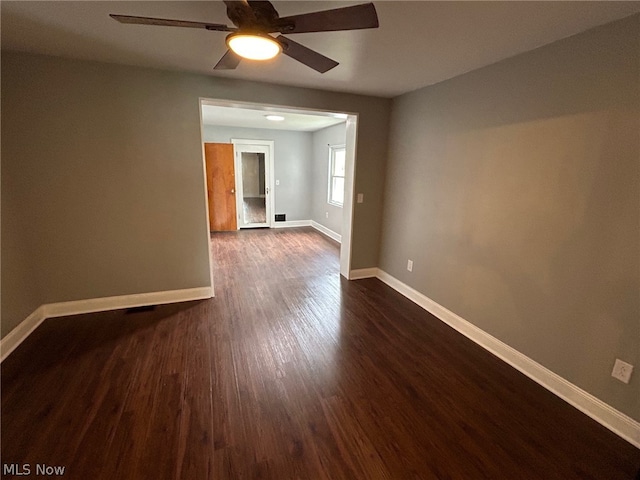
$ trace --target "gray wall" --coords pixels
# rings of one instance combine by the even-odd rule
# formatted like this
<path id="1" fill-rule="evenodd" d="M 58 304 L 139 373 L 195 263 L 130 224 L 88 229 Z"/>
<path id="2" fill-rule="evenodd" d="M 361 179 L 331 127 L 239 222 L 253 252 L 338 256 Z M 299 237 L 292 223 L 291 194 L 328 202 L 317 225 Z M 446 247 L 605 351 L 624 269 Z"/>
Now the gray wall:
<path id="1" fill-rule="evenodd" d="M 3 319 L 11 318 L 24 319 L 40 305 L 39 298 L 39 288 L 35 266 L 32 262 L 29 253 L 30 249 L 28 243 L 34 240 L 30 232 L 30 226 L 23 222 L 19 213 L 22 197 L 20 193 L 26 185 L 19 181 L 10 181 L 7 172 L 3 166 L 2 179 L 2 246 L 0 263 L 2 267 L 2 297 L 1 302 Z M 2 336 L 9 332 L 13 326 L 10 322 L 1 321 L 1 332 Z"/>
<path id="2" fill-rule="evenodd" d="M 281 184 L 275 187 L 275 213 L 285 213 L 287 220 L 310 220 L 311 163 L 310 155 L 311 147 L 311 133 L 281 130 L 216 126 L 206 125 L 204 129 L 204 142 L 230 143 L 234 139 L 274 140 L 274 161 L 275 177 Z"/>
<path id="3" fill-rule="evenodd" d="M 384 270 L 553 371 L 635 419 L 640 421 L 640 375 L 635 372 L 628 386 L 609 376 L 616 356 L 640 368 L 640 71 L 640 16 L 636 15 L 447 81 L 393 99 L 380 266 Z M 408 258 L 414 260 L 413 274 L 405 270 Z"/>
<path id="4" fill-rule="evenodd" d="M 341 235 L 343 208 L 328 204 L 329 145 L 337 145 L 346 143 L 346 124 L 342 123 L 313 132 L 312 143 L 312 156 L 313 160 L 312 169 L 313 173 L 312 178 L 312 189 L 313 195 L 312 200 L 311 219 L 316 222 Z"/>
<path id="5" fill-rule="evenodd" d="M 206 286 L 209 282 L 206 226 L 202 223 L 204 210 L 200 137 L 197 111 L 181 95 L 171 95 L 172 82 L 153 82 L 154 77 L 163 75 L 106 65 L 92 64 L 2 52 L 2 173 L 10 198 L 3 198 L 2 209 L 10 218 L 19 219 L 20 226 L 28 237 L 26 255 L 33 266 L 34 283 L 39 287 L 30 292 L 19 279 L 24 271 L 2 267 L 3 303 L 3 334 L 25 318 L 14 306 L 25 296 L 35 295 L 35 304 Z M 4 237 L 16 238 L 16 233 L 2 215 Z"/>
<path id="6" fill-rule="evenodd" d="M 21 257 L 10 265 L 2 261 L 2 330 L 5 334 L 21 321 L 31 306 L 53 302 L 206 286 L 210 280 L 207 268 L 207 229 L 199 115 L 199 97 L 287 105 L 322 110 L 360 113 L 357 188 L 382 194 L 390 100 L 166 71 L 74 60 L 4 51 L 2 55 L 1 127 L 2 131 L 2 232 L 6 243 L 22 245 Z M 373 203 L 359 206 L 355 211 L 352 268 L 363 268 L 377 265 L 381 218 L 381 206 Z M 31 242 L 21 243 L 25 234 Z"/>

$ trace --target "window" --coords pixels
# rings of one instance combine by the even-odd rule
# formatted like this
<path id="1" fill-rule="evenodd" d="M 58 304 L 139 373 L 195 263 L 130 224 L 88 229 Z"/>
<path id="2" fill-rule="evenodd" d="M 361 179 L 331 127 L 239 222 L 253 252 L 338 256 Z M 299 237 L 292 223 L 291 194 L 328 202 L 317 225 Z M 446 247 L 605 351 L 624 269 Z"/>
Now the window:
<path id="1" fill-rule="evenodd" d="M 328 203 L 337 206 L 342 207 L 344 202 L 345 167 L 346 153 L 344 144 L 339 146 L 330 146 L 329 149 L 330 154 L 329 161 L 329 174 L 328 197 Z"/>

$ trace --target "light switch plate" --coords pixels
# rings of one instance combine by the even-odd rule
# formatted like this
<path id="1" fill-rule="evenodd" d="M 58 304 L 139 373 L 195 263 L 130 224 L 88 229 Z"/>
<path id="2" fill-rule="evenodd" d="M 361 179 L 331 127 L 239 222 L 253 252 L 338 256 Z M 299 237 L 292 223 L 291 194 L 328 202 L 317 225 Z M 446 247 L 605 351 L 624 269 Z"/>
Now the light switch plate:
<path id="1" fill-rule="evenodd" d="M 364 194 L 362 193 L 358 193 L 357 196 L 357 203 L 363 203 L 364 201 Z"/>

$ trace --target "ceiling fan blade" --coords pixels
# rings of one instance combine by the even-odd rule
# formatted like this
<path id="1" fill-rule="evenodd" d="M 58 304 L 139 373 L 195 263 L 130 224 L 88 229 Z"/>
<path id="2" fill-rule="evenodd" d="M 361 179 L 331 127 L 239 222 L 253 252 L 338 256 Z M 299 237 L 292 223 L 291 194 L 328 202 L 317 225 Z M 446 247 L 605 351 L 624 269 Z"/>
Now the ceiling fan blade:
<path id="1" fill-rule="evenodd" d="M 214 67 L 214 70 L 232 70 L 236 68 L 239 64 L 242 58 L 230 50 L 227 51 Z"/>
<path id="2" fill-rule="evenodd" d="M 121 23 L 128 24 L 135 24 L 161 26 L 183 27 L 192 28 L 203 28 L 208 30 L 223 31 L 234 31 L 237 30 L 222 24 L 215 24 L 202 22 L 198 22 L 178 20 L 134 16 L 110 14 L 111 17 Z"/>
<path id="3" fill-rule="evenodd" d="M 284 33 L 300 33 L 330 31 L 351 30 L 373 28 L 377 28 L 379 25 L 377 14 L 373 3 L 367 3 L 358 5 L 323 11 L 309 13 L 280 18 L 277 24 L 281 28 L 277 31 Z"/>
<path id="4" fill-rule="evenodd" d="M 324 73 L 338 65 L 339 63 L 294 41 L 283 36 L 279 36 L 275 39 L 279 42 L 283 49 L 284 54 L 300 62 L 321 73 Z"/>

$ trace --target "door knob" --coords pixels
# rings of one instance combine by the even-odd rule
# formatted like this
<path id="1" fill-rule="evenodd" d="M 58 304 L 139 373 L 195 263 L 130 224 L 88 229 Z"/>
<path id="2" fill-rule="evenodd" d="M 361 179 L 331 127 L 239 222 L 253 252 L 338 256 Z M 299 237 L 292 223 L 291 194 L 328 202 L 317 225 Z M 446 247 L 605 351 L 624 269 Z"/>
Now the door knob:
<path id="1" fill-rule="evenodd" d="M 233 193 L 231 194 L 235 193 L 235 189 L 231 189 L 231 192 L 229 193 Z"/>

